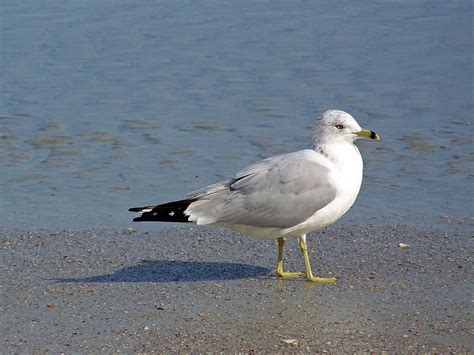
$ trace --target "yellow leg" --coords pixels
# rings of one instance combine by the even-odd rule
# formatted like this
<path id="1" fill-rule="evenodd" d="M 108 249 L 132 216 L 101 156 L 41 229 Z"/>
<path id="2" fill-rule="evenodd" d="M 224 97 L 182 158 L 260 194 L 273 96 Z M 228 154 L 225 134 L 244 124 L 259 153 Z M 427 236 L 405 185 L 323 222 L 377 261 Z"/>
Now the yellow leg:
<path id="1" fill-rule="evenodd" d="M 278 238 L 278 255 L 277 272 L 277 276 L 284 278 L 296 278 L 304 275 L 304 273 L 300 272 L 287 272 L 283 271 L 283 257 L 285 240 L 283 237 L 279 237 L 281 238 Z"/>
<path id="2" fill-rule="evenodd" d="M 337 281 L 336 278 L 328 278 L 314 277 L 312 273 L 308 254 L 306 242 L 306 235 L 302 235 L 300 238 L 300 247 L 304 261 L 306 270 L 306 277 L 308 281 L 319 283 L 334 283 Z"/>

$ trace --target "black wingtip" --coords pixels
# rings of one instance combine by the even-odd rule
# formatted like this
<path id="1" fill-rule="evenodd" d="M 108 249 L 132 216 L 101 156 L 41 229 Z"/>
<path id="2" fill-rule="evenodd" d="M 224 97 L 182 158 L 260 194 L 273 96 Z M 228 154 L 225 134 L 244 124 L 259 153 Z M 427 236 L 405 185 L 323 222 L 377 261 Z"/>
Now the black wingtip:
<path id="1" fill-rule="evenodd" d="M 133 219 L 133 222 L 151 221 L 160 222 L 189 222 L 189 216 L 185 214 L 186 210 L 191 203 L 195 201 L 195 199 L 186 199 L 153 206 L 137 207 L 128 208 L 130 212 L 137 212 L 141 213 L 141 215 Z"/>

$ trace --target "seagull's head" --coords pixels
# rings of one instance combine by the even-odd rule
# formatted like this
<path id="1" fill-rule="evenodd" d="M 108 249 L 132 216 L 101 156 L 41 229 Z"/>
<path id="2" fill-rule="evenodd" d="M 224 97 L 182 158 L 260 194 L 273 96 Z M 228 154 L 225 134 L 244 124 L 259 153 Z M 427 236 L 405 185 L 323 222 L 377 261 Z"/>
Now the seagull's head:
<path id="1" fill-rule="evenodd" d="M 313 142 L 316 146 L 318 143 L 341 142 L 345 141 L 351 143 L 357 139 L 362 138 L 367 138 L 376 140 L 380 140 L 380 136 L 374 132 L 360 127 L 356 120 L 349 114 L 343 111 L 337 110 L 327 110 L 316 122 L 313 137 Z"/>

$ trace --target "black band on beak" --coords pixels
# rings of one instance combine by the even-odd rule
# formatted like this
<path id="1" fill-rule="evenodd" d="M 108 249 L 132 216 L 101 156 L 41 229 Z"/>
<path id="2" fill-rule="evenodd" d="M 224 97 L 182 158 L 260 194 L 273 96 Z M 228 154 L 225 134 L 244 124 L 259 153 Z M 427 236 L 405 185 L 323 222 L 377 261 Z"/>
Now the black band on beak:
<path id="1" fill-rule="evenodd" d="M 370 138 L 372 139 L 376 139 L 377 135 L 374 131 L 370 131 Z"/>

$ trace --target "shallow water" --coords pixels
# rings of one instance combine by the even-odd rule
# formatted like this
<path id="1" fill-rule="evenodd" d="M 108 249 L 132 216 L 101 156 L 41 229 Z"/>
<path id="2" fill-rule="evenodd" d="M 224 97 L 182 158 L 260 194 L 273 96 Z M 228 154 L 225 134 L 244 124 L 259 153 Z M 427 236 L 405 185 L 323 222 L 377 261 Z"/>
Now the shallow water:
<path id="1" fill-rule="evenodd" d="M 359 142 L 366 163 L 364 184 L 359 198 L 346 219 L 371 220 L 376 216 L 388 219 L 415 219 L 430 223 L 442 219 L 472 218 L 474 163 L 472 56 L 472 2 L 406 2 L 395 4 L 383 2 L 294 3 L 225 3 L 184 1 L 167 3 L 123 1 L 111 2 L 62 2 L 6 1 L 0 13 L 1 39 L 0 162 L 0 224 L 9 227 L 130 227 L 129 207 L 181 198 L 185 193 L 232 175 L 237 170 L 261 158 L 308 147 L 313 118 L 318 111 L 336 107 L 352 113 L 361 125 L 382 134 L 382 142 Z"/>

